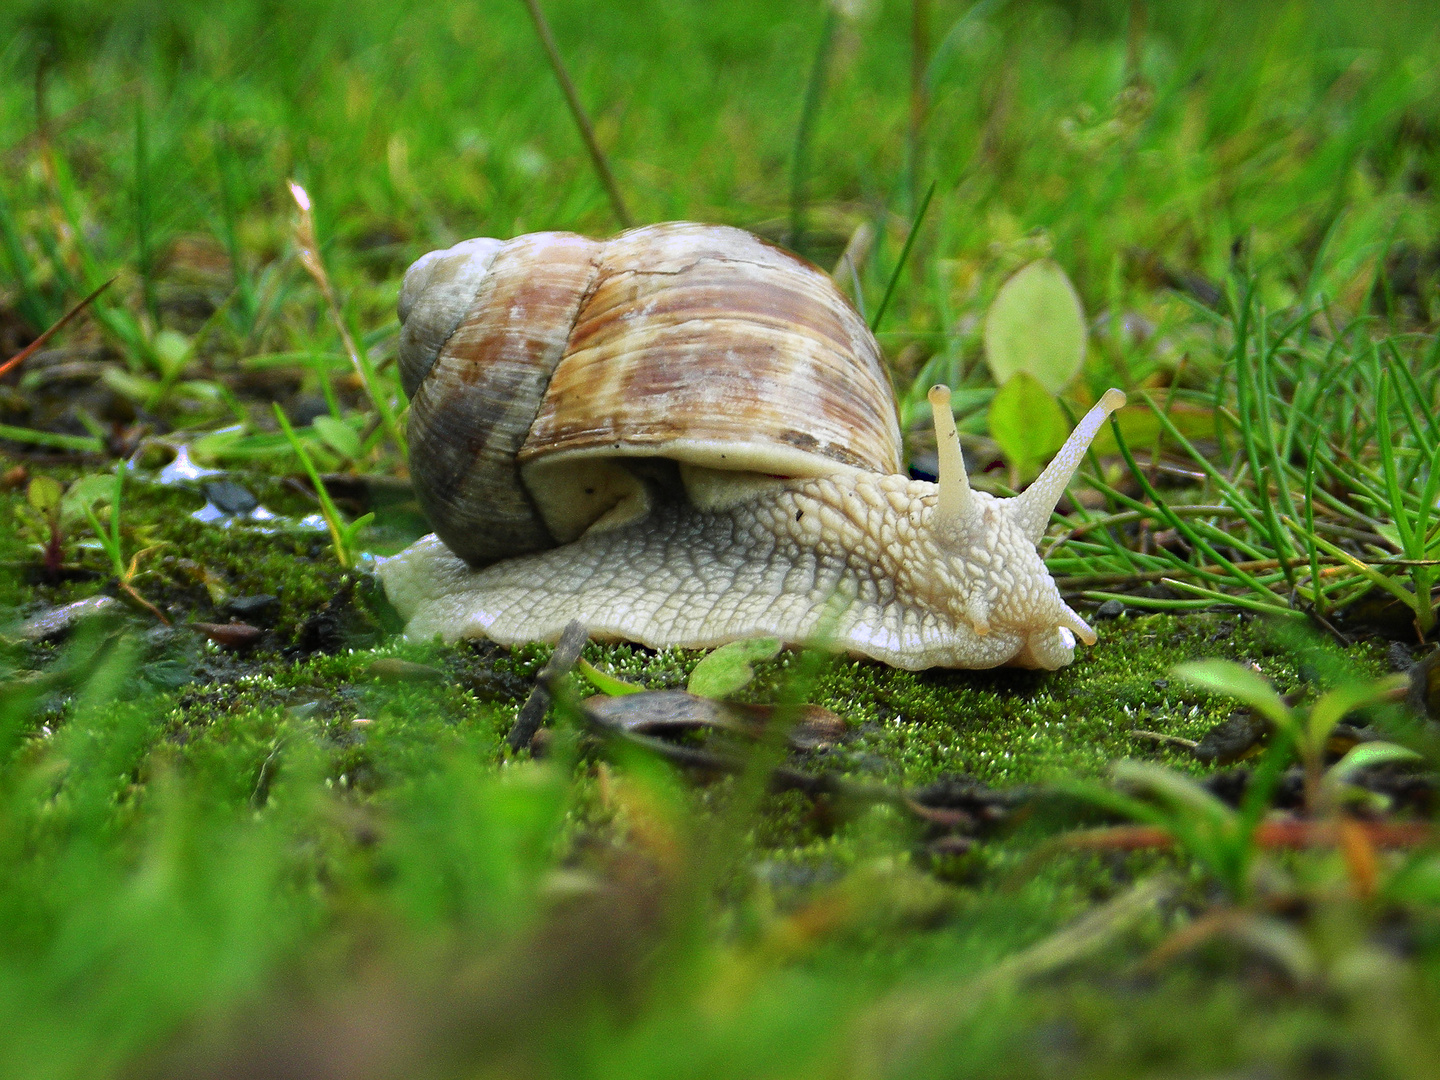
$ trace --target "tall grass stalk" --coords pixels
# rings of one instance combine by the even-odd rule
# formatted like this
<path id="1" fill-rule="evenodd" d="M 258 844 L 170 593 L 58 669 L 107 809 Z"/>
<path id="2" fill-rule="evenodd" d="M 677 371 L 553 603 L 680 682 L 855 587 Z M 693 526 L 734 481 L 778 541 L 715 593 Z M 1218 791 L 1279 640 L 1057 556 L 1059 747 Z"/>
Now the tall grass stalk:
<path id="1" fill-rule="evenodd" d="M 823 101 L 838 19 L 834 5 L 827 3 L 820 33 L 811 62 L 800 113 L 797 123 L 791 158 L 789 247 L 803 256 L 806 251 L 806 217 L 811 149 L 815 124 Z"/>
<path id="2" fill-rule="evenodd" d="M 319 288 L 346 353 L 368 398 L 375 407 L 388 434 L 403 458 L 408 458 L 408 446 L 388 394 L 378 384 L 378 378 L 367 355 L 358 348 L 341 310 L 323 261 L 316 236 L 310 197 L 304 188 L 292 180 L 288 186 L 299 211 L 295 233 L 301 263 Z"/>
<path id="3" fill-rule="evenodd" d="M 549 25 L 537 0 L 524 0 L 550 66 L 561 89 L 587 152 L 610 201 L 613 212 L 624 229 L 633 227 L 634 221 L 617 185 L 607 159 L 598 143 L 593 126 L 560 54 Z"/>

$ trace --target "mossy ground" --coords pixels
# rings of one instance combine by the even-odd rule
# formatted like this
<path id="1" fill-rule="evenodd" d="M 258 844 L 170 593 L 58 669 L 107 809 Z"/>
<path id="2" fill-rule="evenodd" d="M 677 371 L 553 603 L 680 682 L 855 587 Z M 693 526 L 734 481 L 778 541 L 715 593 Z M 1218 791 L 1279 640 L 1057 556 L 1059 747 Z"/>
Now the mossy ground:
<path id="1" fill-rule="evenodd" d="M 422 844 L 429 860 L 492 861 L 424 793 L 435 778 L 461 770 L 521 777 L 534 767 L 505 750 L 504 737 L 551 649 L 405 641 L 363 569 L 342 570 L 322 532 L 199 523 L 200 494 L 136 480 L 124 506 L 127 545 L 161 544 L 133 584 L 175 621 L 168 629 L 137 609 L 116 626 L 81 628 L 75 641 L 11 647 L 12 678 L 33 689 L 16 761 L 116 762 L 118 782 L 104 786 L 105 830 L 144 850 L 145 823 L 162 814 L 177 776 L 204 791 L 205 813 L 256 815 L 290 833 L 279 871 L 287 886 L 325 901 L 287 931 L 285 950 L 324 971 L 345 971 L 374 905 Z M 1067 1075 L 1142 1075 L 1151 1060 L 1207 1070 L 1263 1061 L 1289 1075 L 1321 1075 L 1336 1061 L 1351 1075 L 1383 1074 L 1387 1054 L 1356 1045 L 1357 1019 L 1269 964 L 1224 954 L 1156 973 L 1135 963 L 1216 898 L 1196 868 L 1165 853 L 1057 854 L 1035 862 L 1035 846 L 1072 816 L 1003 830 L 954 855 L 929 852 L 923 827 L 887 805 L 837 812 L 793 791 L 763 799 L 718 890 L 717 925 L 734 978 L 761 982 L 733 1000 L 716 1032 L 687 1046 L 686 1065 L 774 1061 L 779 1039 L 801 1061 L 828 1055 L 821 1035 L 853 1013 L 857 999 L 883 1002 L 913 986 L 951 994 L 1142 880 L 1175 874 L 1179 901 L 1133 926 L 1077 980 L 1060 977 L 1027 990 L 977 989 L 990 1004 L 958 1032 L 937 1031 L 927 1054 L 963 1053 L 969 1076 L 1034 1075 L 1039 1060 Z M 1365 641 L 1346 650 L 1320 637 L 1230 610 L 1174 615 L 1131 612 L 1099 623 L 1100 642 L 1062 671 L 898 671 L 878 664 L 830 657 L 805 695 L 846 719 L 848 736 L 817 751 L 791 755 L 792 766 L 910 790 L 959 774 L 1002 789 L 1105 774 L 1114 761 L 1129 756 L 1203 774 L 1205 767 L 1133 730 L 1197 739 L 1234 707 L 1171 678 L 1175 663 L 1217 655 L 1253 663 L 1284 692 L 1386 669 L 1384 643 Z M 561 734 L 570 788 L 549 849 L 571 867 L 605 866 L 605 852 L 643 840 L 653 814 L 695 845 L 737 796 L 734 780 L 699 782 L 633 758 L 616 769 L 593 756 L 575 764 Z M 701 652 L 589 644 L 584 656 L 600 669 L 651 689 L 683 687 Z M 109 589 L 99 551 L 72 547 L 70 557 L 95 572 L 86 580 L 46 583 L 34 551 L 16 542 L 8 554 L 33 566 L 9 581 L 16 615 Z M 223 619 L 230 598 L 260 593 L 278 596 L 259 647 L 242 653 L 217 646 L 185 624 Z M 102 736 L 53 747 L 86 712 L 87 677 L 117 664 Z M 793 686 L 801 655 L 789 652 L 762 664 L 740 698 L 773 702 Z M 236 477 L 292 518 L 309 509 L 304 497 L 263 474 Z M 653 1044 L 664 1010 L 632 1028 L 619 1044 L 660 1068 L 669 1055 Z M 772 994 L 789 994 L 782 1016 L 760 1017 Z M 834 922 L 824 933 L 797 928 L 815 917 Z M 441 820 L 415 819 L 416 798 Z M 259 949 L 246 963 L 263 967 L 274 953 Z M 336 926 L 318 938 L 313 918 Z M 4 496 L 12 515 L 23 493 Z"/>

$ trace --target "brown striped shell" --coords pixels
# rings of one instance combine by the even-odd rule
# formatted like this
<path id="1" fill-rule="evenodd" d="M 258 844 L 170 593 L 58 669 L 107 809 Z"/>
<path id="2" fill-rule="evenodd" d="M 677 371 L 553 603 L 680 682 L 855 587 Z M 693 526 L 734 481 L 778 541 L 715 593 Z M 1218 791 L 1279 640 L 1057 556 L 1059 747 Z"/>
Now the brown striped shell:
<path id="1" fill-rule="evenodd" d="M 474 566 L 568 542 L 597 521 L 632 517 L 645 498 L 644 458 L 666 458 L 705 475 L 818 476 L 847 471 L 899 473 L 901 453 L 894 396 L 876 344 L 866 325 L 821 270 L 737 228 L 670 222 L 632 230 L 603 242 L 565 233 L 530 233 L 505 242 L 478 238 L 423 257 L 408 270 L 399 302 L 401 375 L 410 400 L 411 473 L 423 508 L 445 544 Z"/>

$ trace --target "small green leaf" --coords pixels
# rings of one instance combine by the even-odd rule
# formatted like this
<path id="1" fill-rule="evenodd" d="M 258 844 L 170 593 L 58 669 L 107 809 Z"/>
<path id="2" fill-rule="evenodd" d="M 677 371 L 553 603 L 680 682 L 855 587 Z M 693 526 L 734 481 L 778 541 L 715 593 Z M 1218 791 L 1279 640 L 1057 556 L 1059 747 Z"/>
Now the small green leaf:
<path id="1" fill-rule="evenodd" d="M 1336 688 L 1323 694 L 1310 709 L 1309 732 L 1311 738 L 1317 745 L 1328 737 L 1329 733 L 1346 714 L 1355 709 L 1377 703 L 1406 688 L 1408 684 L 1408 676 L 1399 673 L 1367 684 L 1358 684 Z"/>
<path id="2" fill-rule="evenodd" d="M 1177 665 L 1173 670 L 1176 676 L 1195 685 L 1235 698 L 1259 712 L 1281 729 L 1289 729 L 1293 723 L 1290 709 L 1268 681 L 1249 668 L 1234 662 L 1221 660 L 1205 660 Z"/>
<path id="3" fill-rule="evenodd" d="M 1002 286 L 987 312 L 984 329 L 985 356 L 996 385 L 1003 387 L 1016 373 L 1024 372 L 1034 377 L 1054 395 L 1069 385 L 1081 368 L 1086 350 L 1087 330 L 1081 301 L 1064 270 L 1052 260 L 1039 259 L 1020 269 Z"/>
<path id="4" fill-rule="evenodd" d="M 39 476 L 31 480 L 27 489 L 27 500 L 32 507 L 46 518 L 52 518 L 60 507 L 63 494 L 62 486 L 53 477 Z"/>
<path id="5" fill-rule="evenodd" d="M 190 357 L 193 341 L 176 330 L 165 328 L 156 333 L 151 344 L 164 373 L 168 376 L 176 375 Z"/>
<path id="6" fill-rule="evenodd" d="M 151 400 L 161 385 L 160 380 L 144 375 L 134 374 L 115 367 L 108 367 L 102 372 L 101 380 L 107 387 L 131 402 L 143 404 Z"/>
<path id="7" fill-rule="evenodd" d="M 601 693 L 612 697 L 629 695 L 643 692 L 644 688 L 624 681 L 599 670 L 582 658 L 577 661 L 577 669 Z"/>
<path id="8" fill-rule="evenodd" d="M 780 651 L 781 643 L 777 638 L 755 638 L 730 643 L 717 649 L 701 660 L 692 671 L 687 687 L 689 693 L 716 699 L 723 699 L 748 684 L 754 677 L 752 662 L 773 658 Z"/>
<path id="9" fill-rule="evenodd" d="M 1039 467 L 1063 445 L 1069 433 L 1070 426 L 1057 400 L 1032 375 L 1023 372 L 1013 375 L 997 392 L 990 405 L 988 418 L 991 435 L 1016 471 L 1025 480 L 1038 473 Z"/>
<path id="10" fill-rule="evenodd" d="M 348 425 L 328 415 L 319 415 L 311 423 L 312 428 L 322 441 L 346 459 L 353 460 L 361 454 L 361 443 L 358 433 Z"/>
<path id="11" fill-rule="evenodd" d="M 1357 771 L 1375 765 L 1396 762 L 1416 762 L 1423 761 L 1422 755 L 1398 744 L 1382 741 L 1375 741 L 1354 746 L 1347 754 L 1328 771 L 1327 778 L 1335 782 L 1346 782 Z"/>
<path id="12" fill-rule="evenodd" d="M 95 473 L 81 477 L 71 484 L 64 494 L 60 509 L 62 522 L 68 527 L 85 519 L 86 512 L 100 503 L 108 505 L 114 501 L 116 487 L 114 474 Z"/>
<path id="13" fill-rule="evenodd" d="M 1228 823 L 1236 817 L 1235 812 L 1215 795 L 1194 779 L 1167 767 L 1148 762 L 1120 760 L 1113 767 L 1114 780 L 1123 786 L 1148 791 L 1189 815 L 1205 818 L 1215 824 Z"/>

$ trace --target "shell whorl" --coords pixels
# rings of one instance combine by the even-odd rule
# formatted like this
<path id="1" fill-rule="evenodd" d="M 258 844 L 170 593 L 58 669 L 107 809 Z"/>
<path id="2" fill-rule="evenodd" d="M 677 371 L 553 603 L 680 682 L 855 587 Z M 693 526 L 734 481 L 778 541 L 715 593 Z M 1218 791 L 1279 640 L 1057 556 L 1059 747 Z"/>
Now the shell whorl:
<path id="1" fill-rule="evenodd" d="M 618 459 L 663 457 L 694 466 L 786 476 L 817 476 L 839 471 L 899 472 L 900 442 L 893 392 L 874 337 L 823 272 L 737 228 L 670 222 L 636 229 L 600 243 L 566 233 L 530 234 L 510 241 L 474 240 L 423 257 L 408 271 L 400 299 L 402 380 L 412 400 L 410 420 L 411 470 L 422 507 L 445 543 L 473 566 L 569 541 L 639 485 Z"/>
<path id="2" fill-rule="evenodd" d="M 411 399 L 408 427 L 412 476 L 420 506 L 447 545 L 473 566 L 551 546 L 552 542 L 520 477 L 516 459 L 566 345 L 576 313 L 596 274 L 598 244 L 570 234 L 542 233 L 522 236 L 496 247 L 415 264 L 402 291 L 401 372 Z M 405 312 L 405 298 L 411 291 L 411 274 L 416 275 L 420 295 Z M 433 303 L 428 291 L 436 283 L 441 297 Z M 406 334 L 419 317 L 424 328 Z M 433 359 L 427 350 L 438 338 Z"/>

